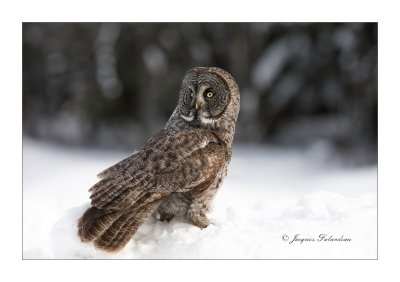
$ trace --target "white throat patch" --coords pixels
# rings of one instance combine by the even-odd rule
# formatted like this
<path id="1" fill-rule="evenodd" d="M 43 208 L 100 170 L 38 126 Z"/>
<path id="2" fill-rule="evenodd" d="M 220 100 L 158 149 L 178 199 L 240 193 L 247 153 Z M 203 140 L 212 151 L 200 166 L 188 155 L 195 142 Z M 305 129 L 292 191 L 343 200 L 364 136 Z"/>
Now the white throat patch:
<path id="1" fill-rule="evenodd" d="M 181 114 L 181 116 L 184 120 L 189 121 L 193 121 L 194 117 L 192 114 L 192 116 L 188 116 Z"/>

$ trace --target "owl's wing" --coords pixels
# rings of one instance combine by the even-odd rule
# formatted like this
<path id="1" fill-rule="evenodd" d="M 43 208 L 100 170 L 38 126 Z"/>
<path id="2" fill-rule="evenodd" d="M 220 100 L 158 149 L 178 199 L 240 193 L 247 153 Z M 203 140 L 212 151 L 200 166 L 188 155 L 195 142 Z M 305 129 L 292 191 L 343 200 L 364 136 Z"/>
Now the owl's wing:
<path id="1" fill-rule="evenodd" d="M 90 189 L 92 193 L 91 197 L 93 206 L 104 209 L 120 210 L 138 208 L 155 201 L 173 192 L 184 192 L 191 191 L 195 197 L 204 193 L 208 187 L 214 180 L 226 161 L 225 145 L 212 133 L 203 129 L 187 129 L 179 131 L 163 130 L 154 136 L 141 150 L 99 174 L 103 178 Z"/>

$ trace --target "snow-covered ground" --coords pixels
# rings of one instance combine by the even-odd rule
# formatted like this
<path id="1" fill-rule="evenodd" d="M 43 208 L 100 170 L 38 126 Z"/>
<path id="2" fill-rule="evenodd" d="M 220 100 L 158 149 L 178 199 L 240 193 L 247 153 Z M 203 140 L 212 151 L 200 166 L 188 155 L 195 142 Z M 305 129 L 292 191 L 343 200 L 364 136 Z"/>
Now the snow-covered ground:
<path id="1" fill-rule="evenodd" d="M 76 234 L 76 221 L 88 206 L 89 196 L 88 189 L 97 181 L 96 174 L 126 156 L 130 152 L 112 152 L 69 148 L 41 143 L 24 138 L 23 154 L 23 258 L 30 258 L 135 258 L 139 259 L 170 258 L 236 258 L 251 259 L 332 258 L 361 258 L 372 259 L 377 257 L 377 167 L 347 168 L 327 163 L 323 150 L 318 149 L 305 152 L 271 147 L 235 146 L 228 176 L 214 201 L 214 208 L 210 216 L 214 224 L 202 230 L 181 219 L 174 219 L 169 224 L 149 218 L 123 250 L 115 255 L 94 249 L 92 245 L 81 243 Z M 321 233 L 331 240 L 320 240 Z M 299 240 L 293 241 L 296 235 Z"/>

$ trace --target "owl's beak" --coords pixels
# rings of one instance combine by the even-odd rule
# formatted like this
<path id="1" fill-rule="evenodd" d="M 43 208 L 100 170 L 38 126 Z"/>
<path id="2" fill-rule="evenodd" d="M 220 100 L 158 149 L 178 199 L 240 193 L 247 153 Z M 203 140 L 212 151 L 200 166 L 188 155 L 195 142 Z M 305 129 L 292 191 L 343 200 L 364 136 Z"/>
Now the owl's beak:
<path id="1" fill-rule="evenodd" d="M 196 112 L 197 110 L 198 112 L 199 108 L 200 110 L 203 104 L 202 102 L 197 100 L 195 106 Z"/>

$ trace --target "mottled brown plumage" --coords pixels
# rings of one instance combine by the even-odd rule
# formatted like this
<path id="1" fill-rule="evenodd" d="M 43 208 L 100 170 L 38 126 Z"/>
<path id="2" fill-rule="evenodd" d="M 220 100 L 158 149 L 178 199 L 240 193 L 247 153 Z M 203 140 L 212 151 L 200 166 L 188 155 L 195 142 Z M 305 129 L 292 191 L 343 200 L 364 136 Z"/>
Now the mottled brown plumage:
<path id="1" fill-rule="evenodd" d="M 231 156 L 232 141 L 239 109 L 239 89 L 231 75 L 219 68 L 194 68 L 186 73 L 182 83 L 178 105 L 163 130 L 153 136 L 141 150 L 100 173 L 101 180 L 90 189 L 91 206 L 78 221 L 78 234 L 83 242 L 93 241 L 96 247 L 108 251 L 117 251 L 123 248 L 144 221 L 157 210 L 161 220 L 170 220 L 176 216 L 185 216 L 197 226 L 204 228 L 210 223 L 206 216 L 214 196 L 224 179 Z"/>

